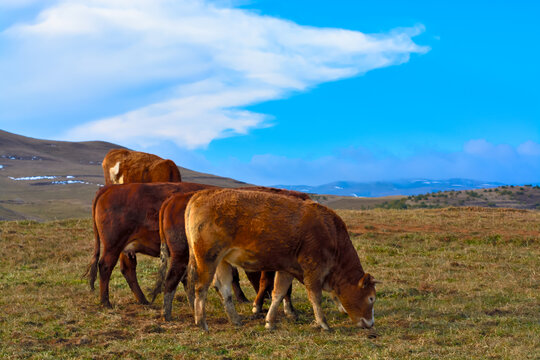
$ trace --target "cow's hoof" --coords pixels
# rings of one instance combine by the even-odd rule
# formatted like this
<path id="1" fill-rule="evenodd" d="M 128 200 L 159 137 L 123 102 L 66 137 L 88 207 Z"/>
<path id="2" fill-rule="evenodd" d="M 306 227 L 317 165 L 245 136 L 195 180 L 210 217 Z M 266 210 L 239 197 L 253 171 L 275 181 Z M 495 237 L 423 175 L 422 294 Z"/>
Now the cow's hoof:
<path id="1" fill-rule="evenodd" d="M 236 315 L 231 317 L 230 316 L 229 320 L 232 325 L 236 327 L 241 327 L 243 324 L 240 316 L 238 315 Z"/>
<path id="2" fill-rule="evenodd" d="M 286 311 L 285 314 L 289 319 L 296 320 L 298 317 L 297 313 L 295 311 L 289 312 L 291 311 Z"/>
<path id="3" fill-rule="evenodd" d="M 244 296 L 237 296 L 236 299 L 237 302 L 240 303 L 248 303 L 251 301 Z"/>
<path id="4" fill-rule="evenodd" d="M 101 304 L 104 307 L 110 309 L 112 309 L 112 306 L 110 302 L 108 301 L 102 301 Z"/>
<path id="5" fill-rule="evenodd" d="M 255 313 L 250 316 L 250 319 L 260 319 L 264 317 L 265 316 L 262 312 L 260 313 Z"/>
<path id="6" fill-rule="evenodd" d="M 321 329 L 326 332 L 330 332 L 332 331 L 330 327 L 326 324 L 321 324 Z"/>

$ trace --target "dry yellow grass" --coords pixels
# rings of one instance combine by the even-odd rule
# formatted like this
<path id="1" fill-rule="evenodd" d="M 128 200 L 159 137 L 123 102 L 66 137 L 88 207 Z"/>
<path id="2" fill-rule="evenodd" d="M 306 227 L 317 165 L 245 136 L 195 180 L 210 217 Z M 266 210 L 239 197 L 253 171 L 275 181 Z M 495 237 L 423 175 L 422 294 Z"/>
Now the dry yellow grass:
<path id="1" fill-rule="evenodd" d="M 42 223 L 30 222 L 0 222 L 0 357 L 8 359 L 30 358 L 35 359 L 77 358 L 84 359 L 154 359 L 215 358 L 219 359 L 318 358 L 325 359 L 382 358 L 449 358 L 540 358 L 540 212 L 497 209 L 464 208 L 466 209 L 338 211 L 348 226 L 364 268 L 384 282 L 378 288 L 378 299 L 375 307 L 377 336 L 372 338 L 369 331 L 354 328 L 347 317 L 340 315 L 330 300 L 323 305 L 333 332 L 325 333 L 312 327 L 313 315 L 302 285 L 295 283 L 292 297 L 300 316 L 295 322 L 280 316 L 278 330 L 269 332 L 264 329 L 263 320 L 250 318 L 250 304 L 236 305 L 245 320 L 243 328 L 237 329 L 228 324 L 218 296 L 212 291 L 208 308 L 209 334 L 203 333 L 193 325 L 193 319 L 180 288 L 174 305 L 172 323 L 165 323 L 160 318 L 160 298 L 151 306 L 137 305 L 118 269 L 113 272 L 111 291 L 112 311 L 98 306 L 98 293 L 91 293 L 85 280 L 81 279 L 92 252 L 93 238 L 90 219 Z M 159 260 L 140 256 L 138 273 L 144 289 L 151 286 Z M 241 283 L 250 298 L 254 295 L 244 278 Z"/>

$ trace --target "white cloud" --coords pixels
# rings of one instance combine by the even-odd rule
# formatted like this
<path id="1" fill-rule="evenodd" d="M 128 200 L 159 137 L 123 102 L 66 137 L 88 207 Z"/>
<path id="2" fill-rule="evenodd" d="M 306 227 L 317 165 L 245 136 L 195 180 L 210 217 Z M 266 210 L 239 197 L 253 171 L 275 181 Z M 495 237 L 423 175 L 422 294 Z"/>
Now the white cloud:
<path id="1" fill-rule="evenodd" d="M 540 144 L 536 143 L 532 141 L 528 141 L 519 145 L 517 148 L 517 152 L 521 155 L 536 157 L 540 157 Z"/>
<path id="2" fill-rule="evenodd" d="M 64 0 L 41 11 L 35 22 L 15 25 L 0 33 L 0 48 L 8 49 L 0 60 L 0 71 L 6 75 L 0 85 L 0 106 L 6 114 L 23 118 L 50 117 L 65 112 L 82 117 L 106 99 L 117 99 L 124 107 L 111 105 L 100 119 L 74 126 L 64 136 L 72 140 L 97 139 L 136 144 L 166 139 L 188 148 L 204 147 L 213 139 L 247 132 L 251 129 L 266 125 L 264 115 L 242 110 L 244 106 L 282 97 L 321 83 L 353 76 L 375 69 L 408 61 L 411 53 L 422 53 L 429 50 L 415 44 L 410 38 L 423 30 L 421 26 L 410 29 L 397 29 L 387 34 L 366 34 L 350 30 L 301 26 L 291 22 L 232 8 L 201 0 Z"/>

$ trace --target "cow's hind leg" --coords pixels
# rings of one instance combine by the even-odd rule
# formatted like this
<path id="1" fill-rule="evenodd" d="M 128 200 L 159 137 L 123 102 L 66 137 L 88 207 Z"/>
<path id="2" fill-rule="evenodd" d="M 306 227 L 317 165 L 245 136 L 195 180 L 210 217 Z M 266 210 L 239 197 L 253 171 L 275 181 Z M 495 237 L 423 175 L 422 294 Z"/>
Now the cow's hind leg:
<path id="1" fill-rule="evenodd" d="M 137 279 L 136 272 L 137 261 L 135 252 L 122 252 L 120 255 L 120 265 L 121 271 L 134 295 L 138 302 L 145 305 L 149 304 L 144 294 L 141 289 Z"/>
<path id="2" fill-rule="evenodd" d="M 296 312 L 293 306 L 291 301 L 292 289 L 292 283 L 291 283 L 283 300 L 284 306 L 284 311 L 287 317 L 291 318 L 295 318 L 297 317 Z"/>
<path id="3" fill-rule="evenodd" d="M 98 265 L 99 269 L 100 285 L 100 291 L 101 305 L 111 308 L 111 304 L 109 300 L 109 284 L 112 271 L 118 260 L 119 254 L 107 252 L 105 248 L 103 257 L 99 261 Z"/>
<path id="4" fill-rule="evenodd" d="M 280 304 L 287 292 L 293 281 L 293 276 L 287 273 L 283 272 L 277 272 L 275 278 L 274 282 L 274 286 L 272 294 L 272 302 L 268 311 L 266 318 L 266 322 L 265 327 L 268 329 L 273 329 L 275 326 L 275 321 L 278 309 Z"/>
<path id="5" fill-rule="evenodd" d="M 209 286 L 211 285 L 217 267 L 212 263 L 210 264 L 204 262 L 202 266 L 198 264 L 194 257 L 190 257 L 188 265 L 188 298 L 193 304 L 195 324 L 201 327 L 203 330 L 208 331 L 208 326 L 206 320 L 205 304 Z"/>
<path id="6" fill-rule="evenodd" d="M 322 298 L 322 287 L 319 281 L 315 280 L 311 282 L 309 278 L 305 278 L 304 280 L 309 299 L 312 305 L 314 312 L 316 323 L 324 330 L 329 331 L 330 329 L 326 321 L 325 315 L 322 310 L 321 302 Z"/>
<path id="7" fill-rule="evenodd" d="M 236 311 L 232 299 L 233 268 L 232 266 L 224 261 L 223 261 L 218 265 L 215 277 L 214 284 L 217 288 L 221 295 L 225 310 L 231 323 L 234 325 L 238 326 L 242 325 L 240 317 Z"/>
<path id="8" fill-rule="evenodd" d="M 264 271 L 260 273 L 259 284 L 257 294 L 253 304 L 252 312 L 255 314 L 259 314 L 262 313 L 262 309 L 264 302 L 265 298 L 270 295 L 274 285 L 274 280 L 276 272 L 272 271 Z"/>
<path id="9" fill-rule="evenodd" d="M 171 321 L 172 306 L 174 295 L 178 286 L 179 282 L 185 279 L 186 271 L 186 262 L 184 257 L 180 257 L 175 254 L 171 257 L 170 265 L 165 278 L 164 289 L 164 293 L 163 316 L 166 321 Z M 184 283 L 184 289 L 186 286 Z M 191 300 L 190 306 L 192 302 Z"/>
<path id="10" fill-rule="evenodd" d="M 249 302 L 243 291 L 240 286 L 240 279 L 238 270 L 235 266 L 232 269 L 232 277 L 233 275 L 232 282 L 232 288 L 234 292 L 237 301 L 241 303 L 248 302 Z"/>
<path id="11" fill-rule="evenodd" d="M 257 271 L 253 272 L 247 271 L 245 271 L 246 276 L 251 284 L 255 291 L 256 292 L 260 291 L 259 290 L 259 286 L 261 274 L 261 272 Z"/>

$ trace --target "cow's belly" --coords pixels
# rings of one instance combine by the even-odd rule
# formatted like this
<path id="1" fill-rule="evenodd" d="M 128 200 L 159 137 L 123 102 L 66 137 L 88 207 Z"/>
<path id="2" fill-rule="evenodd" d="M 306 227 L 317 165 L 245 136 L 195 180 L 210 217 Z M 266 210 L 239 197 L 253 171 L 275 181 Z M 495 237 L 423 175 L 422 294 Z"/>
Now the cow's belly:
<path id="1" fill-rule="evenodd" d="M 247 271 L 285 271 L 298 270 L 293 261 L 291 261 L 285 257 L 277 257 L 270 254 L 265 254 L 255 253 L 252 251 L 244 249 L 232 248 L 234 249 L 229 250 L 227 254 L 224 258 L 224 260 L 232 265 L 240 267 Z"/>
<path id="2" fill-rule="evenodd" d="M 263 264 L 252 252 L 241 249 L 231 249 L 224 258 L 224 260 L 231 264 L 242 268 L 249 271 L 260 271 L 263 265 Z"/>

